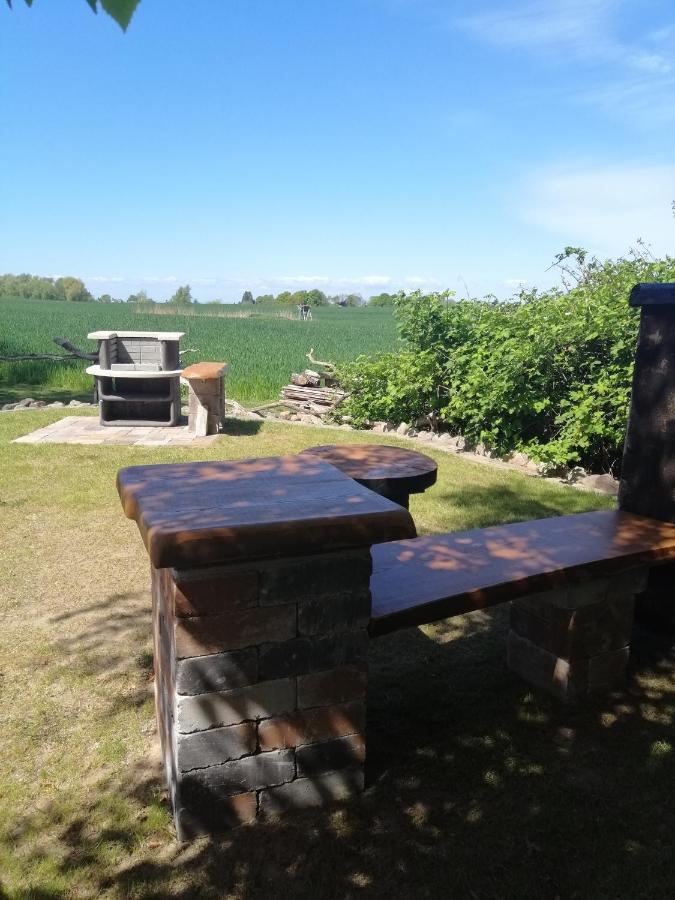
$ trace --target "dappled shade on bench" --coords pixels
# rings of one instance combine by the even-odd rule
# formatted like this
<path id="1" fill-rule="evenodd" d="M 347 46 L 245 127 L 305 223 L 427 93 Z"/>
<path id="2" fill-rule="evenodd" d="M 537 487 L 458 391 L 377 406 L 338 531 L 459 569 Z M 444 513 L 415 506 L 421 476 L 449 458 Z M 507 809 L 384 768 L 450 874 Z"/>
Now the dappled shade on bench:
<path id="1" fill-rule="evenodd" d="M 328 463 L 293 456 L 244 460 L 132 467 L 118 472 L 118 488 L 126 515 L 136 520 L 152 562 L 155 567 L 209 565 L 244 559 L 301 555 L 329 547 L 336 550 L 415 535 L 415 527 L 408 511 L 362 487 Z"/>
<path id="2" fill-rule="evenodd" d="M 554 589 L 568 583 L 601 578 L 619 571 L 675 559 L 675 526 L 624 512 L 602 511 L 533 521 L 472 531 L 429 536 L 373 546 L 372 606 L 371 635 L 378 635 L 490 606 L 532 593 Z"/>
<path id="3" fill-rule="evenodd" d="M 437 464 L 432 458 L 424 454 L 399 447 L 368 444 L 348 444 L 344 445 L 320 445 L 301 452 L 300 456 L 329 462 L 341 471 L 369 489 L 398 503 L 408 509 L 410 494 L 421 493 L 436 483 L 437 475 Z"/>

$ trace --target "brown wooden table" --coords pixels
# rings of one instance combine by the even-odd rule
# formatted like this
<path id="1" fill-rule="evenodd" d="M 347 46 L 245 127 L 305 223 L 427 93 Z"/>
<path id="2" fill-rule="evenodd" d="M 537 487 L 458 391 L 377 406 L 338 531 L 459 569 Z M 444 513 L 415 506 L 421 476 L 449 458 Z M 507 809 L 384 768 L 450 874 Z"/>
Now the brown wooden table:
<path id="1" fill-rule="evenodd" d="M 300 456 L 323 460 L 330 463 L 357 482 L 378 494 L 395 502 L 408 509 L 410 493 L 422 493 L 437 481 L 437 465 L 434 460 L 422 453 L 392 446 L 368 444 L 324 445 L 313 447 L 301 452 Z"/>

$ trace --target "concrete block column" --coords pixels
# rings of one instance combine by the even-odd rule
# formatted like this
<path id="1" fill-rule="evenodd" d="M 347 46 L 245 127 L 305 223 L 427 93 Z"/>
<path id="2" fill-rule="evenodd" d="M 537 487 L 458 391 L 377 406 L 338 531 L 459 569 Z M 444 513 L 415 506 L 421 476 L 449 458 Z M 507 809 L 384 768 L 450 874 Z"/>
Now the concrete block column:
<path id="1" fill-rule="evenodd" d="M 228 364 L 204 362 L 187 367 L 182 373 L 182 378 L 188 382 L 189 387 L 188 410 L 188 429 L 199 437 L 218 433 L 224 420 L 225 405 L 224 375 Z"/>
<path id="2" fill-rule="evenodd" d="M 307 807 L 345 798 L 363 789 L 364 779 L 368 625 L 370 614 L 370 553 L 366 550 L 249 566 L 233 566 L 192 570 L 152 569 L 156 632 L 156 707 L 163 752 L 179 838 L 183 839 L 289 809 Z"/>
<path id="3" fill-rule="evenodd" d="M 635 595 L 644 589 L 647 579 L 647 569 L 636 569 L 612 578 L 605 578 L 527 597 L 511 602 L 511 624 L 508 639 L 508 666 L 526 680 L 566 701 L 580 700 L 587 696 L 604 693 L 623 681 L 629 654 Z"/>
<path id="4" fill-rule="evenodd" d="M 156 709 L 163 755 L 178 837 L 187 839 L 271 814 L 343 800 L 364 788 L 368 632 L 371 610 L 371 545 L 416 533 L 409 512 L 361 486 L 325 462 L 288 457 L 266 459 L 135 467 L 119 472 L 118 487 L 126 513 L 137 521 L 151 560 L 155 658 Z"/>

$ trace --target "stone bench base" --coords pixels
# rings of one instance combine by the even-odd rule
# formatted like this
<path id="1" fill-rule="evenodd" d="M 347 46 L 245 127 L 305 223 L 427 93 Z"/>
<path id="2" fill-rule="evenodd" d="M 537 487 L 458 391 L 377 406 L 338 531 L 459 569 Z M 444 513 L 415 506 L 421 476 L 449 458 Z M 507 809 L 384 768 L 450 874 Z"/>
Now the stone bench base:
<path id="1" fill-rule="evenodd" d="M 152 569 L 155 628 L 155 683 L 159 729 L 178 837 L 183 840 L 289 809 L 323 805 L 363 791 L 364 780 L 367 662 L 371 564 L 369 551 L 346 551 L 303 559 L 184 571 Z"/>
<path id="2" fill-rule="evenodd" d="M 526 680 L 564 700 L 571 701 L 607 691 L 623 681 L 628 659 L 635 595 L 644 589 L 648 570 L 633 570 L 614 577 L 535 595 L 512 602 L 510 631 L 508 639 L 508 666 Z"/>

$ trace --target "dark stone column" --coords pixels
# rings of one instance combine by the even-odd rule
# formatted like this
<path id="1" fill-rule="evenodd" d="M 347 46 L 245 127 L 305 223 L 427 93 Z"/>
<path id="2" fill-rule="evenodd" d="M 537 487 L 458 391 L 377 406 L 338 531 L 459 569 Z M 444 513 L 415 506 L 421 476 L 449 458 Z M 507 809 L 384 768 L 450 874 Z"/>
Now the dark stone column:
<path id="1" fill-rule="evenodd" d="M 619 509 L 675 524 L 675 284 L 639 284 L 631 291 L 629 305 L 641 308 L 641 315 L 630 408 L 621 474 Z M 651 571 L 646 591 L 638 598 L 636 612 L 638 619 L 661 629 L 667 627 L 675 632 L 675 566 L 669 565 Z"/>

